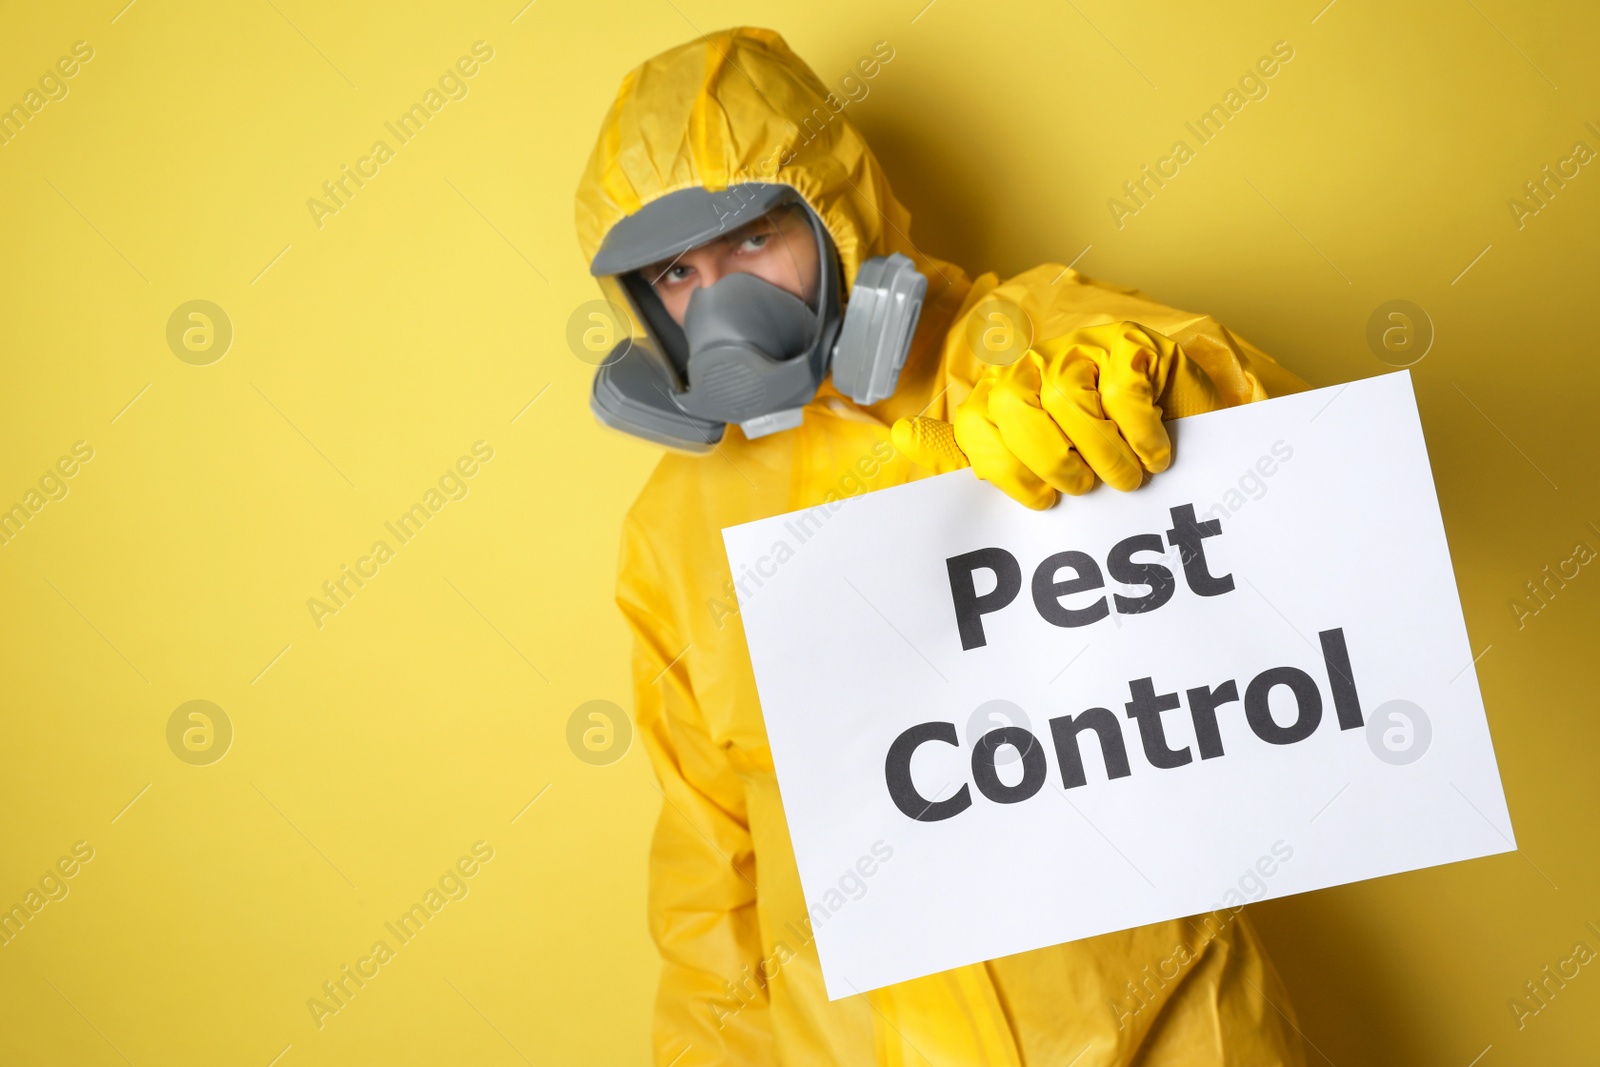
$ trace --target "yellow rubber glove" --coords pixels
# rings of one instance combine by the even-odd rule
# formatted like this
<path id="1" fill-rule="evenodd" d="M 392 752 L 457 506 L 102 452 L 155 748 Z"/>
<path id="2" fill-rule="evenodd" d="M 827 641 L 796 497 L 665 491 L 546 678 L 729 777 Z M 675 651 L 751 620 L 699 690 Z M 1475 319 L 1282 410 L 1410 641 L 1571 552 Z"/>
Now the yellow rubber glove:
<path id="1" fill-rule="evenodd" d="M 1159 473 L 1171 463 L 1171 442 L 1162 419 L 1214 410 L 1223 403 L 1211 378 L 1168 337 L 1129 321 L 1084 328 L 1034 346 L 1012 365 L 987 369 L 955 412 L 954 425 L 923 417 L 898 421 L 891 430 L 895 447 L 920 466 L 942 473 L 971 464 L 976 474 L 1036 511 L 1051 507 L 1062 493 L 1079 496 L 1093 486 L 1096 477 L 1123 492 L 1140 487 L 1146 473 Z"/>

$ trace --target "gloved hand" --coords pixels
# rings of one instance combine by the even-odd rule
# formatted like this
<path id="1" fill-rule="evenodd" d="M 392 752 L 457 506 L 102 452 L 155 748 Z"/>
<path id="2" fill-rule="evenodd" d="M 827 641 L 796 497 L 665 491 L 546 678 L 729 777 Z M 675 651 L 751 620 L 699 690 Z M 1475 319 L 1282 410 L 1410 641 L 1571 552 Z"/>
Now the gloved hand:
<path id="1" fill-rule="evenodd" d="M 1162 420 L 1217 409 L 1223 402 L 1212 380 L 1174 341 L 1155 331 L 1127 321 L 1084 328 L 1036 345 L 1010 366 L 987 368 L 968 397 L 957 407 L 953 425 L 925 417 L 898 420 L 891 430 L 894 446 L 916 464 L 941 473 L 971 465 L 976 473 L 1031 509 L 1042 510 L 1054 505 L 1061 493 L 1079 496 L 1093 486 L 1095 477 L 1124 492 L 1141 486 L 1146 473 L 1164 471 L 1171 461 L 1171 442 Z"/>

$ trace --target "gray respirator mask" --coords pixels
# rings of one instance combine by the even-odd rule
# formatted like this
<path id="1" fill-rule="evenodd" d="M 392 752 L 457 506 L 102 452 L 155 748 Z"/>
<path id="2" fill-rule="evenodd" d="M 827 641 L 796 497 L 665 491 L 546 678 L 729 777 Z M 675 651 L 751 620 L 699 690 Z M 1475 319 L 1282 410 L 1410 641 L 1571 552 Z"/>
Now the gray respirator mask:
<path id="1" fill-rule="evenodd" d="M 837 251 L 822 221 L 791 186 L 747 182 L 716 194 L 695 187 L 668 194 L 612 227 L 590 267 L 592 275 L 617 282 L 647 337 L 624 339 L 599 368 L 592 387 L 591 408 L 603 424 L 665 446 L 693 452 L 708 451 L 722 440 L 727 423 L 736 423 L 750 439 L 801 425 L 802 410 L 831 371 L 836 389 L 860 405 L 873 404 L 892 395 L 911 344 L 928 283 L 907 257 L 897 254 L 865 260 L 842 310 Z M 682 326 L 673 321 L 641 270 L 716 239 L 787 204 L 803 211 L 818 246 L 819 274 L 815 307 L 754 275 L 734 272 L 692 293 Z"/>

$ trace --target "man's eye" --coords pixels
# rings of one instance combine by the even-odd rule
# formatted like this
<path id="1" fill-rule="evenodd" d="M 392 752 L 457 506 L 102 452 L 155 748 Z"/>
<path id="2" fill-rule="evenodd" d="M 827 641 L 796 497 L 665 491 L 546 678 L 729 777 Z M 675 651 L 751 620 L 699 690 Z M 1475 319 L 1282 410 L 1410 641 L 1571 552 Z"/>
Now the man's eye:
<path id="1" fill-rule="evenodd" d="M 750 252 L 757 251 L 764 247 L 771 235 L 766 233 L 752 235 L 745 239 L 740 246 L 740 251 L 745 252 Z"/>
<path id="2" fill-rule="evenodd" d="M 676 284 L 683 282 L 694 272 L 692 267 L 677 265 L 668 268 L 657 277 L 657 283 Z"/>

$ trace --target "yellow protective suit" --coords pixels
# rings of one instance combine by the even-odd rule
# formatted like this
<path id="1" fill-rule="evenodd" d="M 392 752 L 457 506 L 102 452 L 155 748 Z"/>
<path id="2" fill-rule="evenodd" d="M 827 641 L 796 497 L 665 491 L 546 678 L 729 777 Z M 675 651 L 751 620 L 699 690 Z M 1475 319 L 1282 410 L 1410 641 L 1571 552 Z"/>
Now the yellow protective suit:
<path id="1" fill-rule="evenodd" d="M 1000 294 L 1026 309 L 1044 339 L 1096 324 L 1133 320 L 1172 338 L 1208 373 L 1223 404 L 1245 403 L 1303 384 L 1209 317 L 1179 312 L 1049 263 L 1003 283 L 925 256 L 909 239 L 909 219 L 837 97 L 770 31 L 743 29 L 714 34 L 659 56 L 626 76 L 578 190 L 577 230 L 590 258 L 611 226 L 655 198 L 684 187 L 769 179 L 793 185 L 824 220 L 840 253 L 846 286 L 865 258 L 903 252 L 931 279 L 925 306 L 898 392 L 878 405 L 859 409 L 826 384 L 796 429 L 749 441 L 734 426 L 711 455 L 665 455 L 625 520 L 616 597 L 635 635 L 636 725 L 655 768 L 664 801 L 650 856 L 649 924 L 664 960 L 653 1026 L 658 1065 L 781 1064 L 1084 1067 L 1303 1063 L 1283 986 L 1244 916 L 1232 910 L 1115 933 L 970 966 L 831 1002 L 825 996 L 720 531 L 724 527 L 923 477 L 889 442 L 894 420 L 922 414 L 947 420 L 985 369 L 969 348 L 964 318 L 983 297 Z"/>

